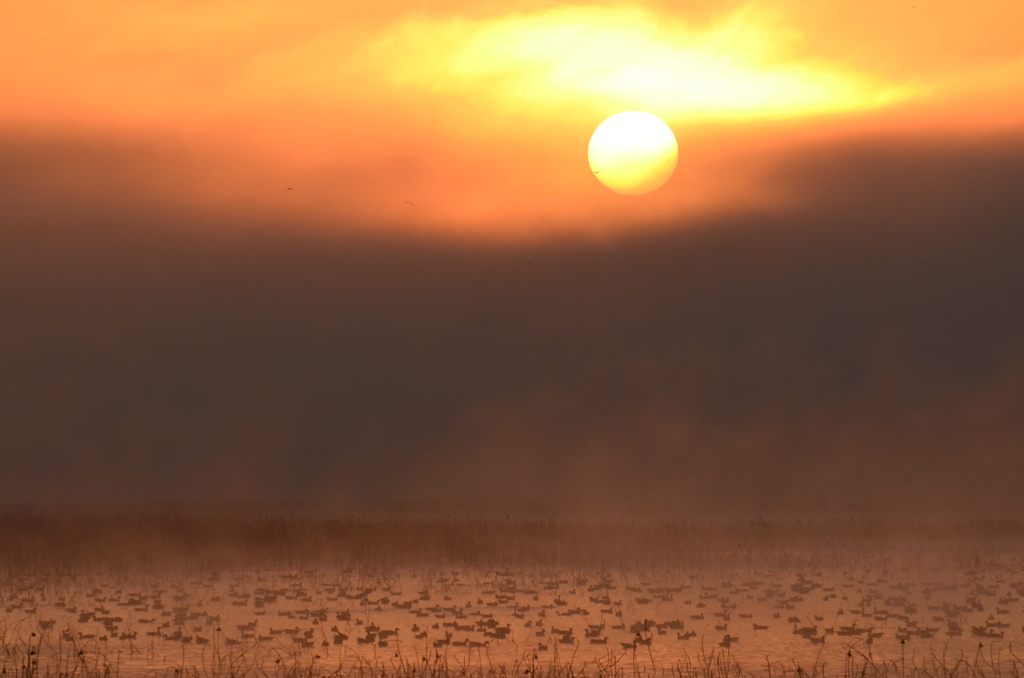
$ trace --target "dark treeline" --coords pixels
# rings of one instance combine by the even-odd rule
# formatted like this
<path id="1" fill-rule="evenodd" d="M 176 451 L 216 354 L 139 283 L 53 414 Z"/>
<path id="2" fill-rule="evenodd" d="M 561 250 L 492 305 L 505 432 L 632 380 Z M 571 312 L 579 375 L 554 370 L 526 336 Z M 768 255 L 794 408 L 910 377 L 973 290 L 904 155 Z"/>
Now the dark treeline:
<path id="1" fill-rule="evenodd" d="M 1024 520 L 932 522 L 867 519 L 801 520 L 657 521 L 589 522 L 561 519 L 436 518 L 432 519 L 334 516 L 312 512 L 187 511 L 63 512 L 10 511 L 0 519 L 0 565 L 9 573 L 77 573 L 98 569 L 131 572 L 189 569 L 353 569 L 366 573 L 404 568 L 435 569 L 566 569 L 639 571 L 677 569 L 835 567 L 888 557 L 939 557 L 966 568 L 1020 551 L 1024 544 Z"/>

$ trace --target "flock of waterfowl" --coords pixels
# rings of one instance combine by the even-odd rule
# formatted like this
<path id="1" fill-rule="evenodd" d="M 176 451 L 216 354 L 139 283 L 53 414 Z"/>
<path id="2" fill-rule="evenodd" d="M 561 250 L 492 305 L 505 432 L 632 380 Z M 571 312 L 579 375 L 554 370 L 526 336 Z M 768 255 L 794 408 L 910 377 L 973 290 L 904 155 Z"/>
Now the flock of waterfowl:
<path id="1" fill-rule="evenodd" d="M 2 657 L 5 666 L 72 655 L 116 664 L 122 676 L 205 664 L 229 654 L 252 664 L 305 661 L 335 667 L 357 662 L 375 663 L 440 658 L 491 665 L 526 659 L 560 658 L 581 664 L 614 657 L 662 670 L 697 652 L 726 651 L 750 671 L 776 660 L 782 667 L 828 660 L 841 664 L 845 656 L 914 658 L 944 652 L 968 657 L 986 647 L 1001 651 L 1024 633 L 1024 571 L 1005 564 L 997 568 L 979 567 L 930 580 L 884 569 L 725 573 L 595 574 L 510 571 L 434 571 L 371 576 L 354 570 L 226 573 L 194 576 L 173 582 L 146 577 L 82 575 L 36 581 L 30 576 L 11 577 L 0 589 Z"/>

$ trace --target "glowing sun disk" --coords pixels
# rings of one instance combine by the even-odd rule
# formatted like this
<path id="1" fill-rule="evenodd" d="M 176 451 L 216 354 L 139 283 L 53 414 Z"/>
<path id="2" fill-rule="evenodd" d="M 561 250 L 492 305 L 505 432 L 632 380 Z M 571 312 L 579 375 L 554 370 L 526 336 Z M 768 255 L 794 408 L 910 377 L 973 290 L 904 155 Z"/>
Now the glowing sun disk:
<path id="1" fill-rule="evenodd" d="M 592 135 L 588 150 L 588 158 L 593 172 L 600 182 L 618 194 L 637 195 L 649 193 L 664 184 L 675 170 L 678 158 L 678 146 L 674 135 L 669 127 L 656 116 L 641 112 L 624 112 L 612 116 L 601 123 Z"/>

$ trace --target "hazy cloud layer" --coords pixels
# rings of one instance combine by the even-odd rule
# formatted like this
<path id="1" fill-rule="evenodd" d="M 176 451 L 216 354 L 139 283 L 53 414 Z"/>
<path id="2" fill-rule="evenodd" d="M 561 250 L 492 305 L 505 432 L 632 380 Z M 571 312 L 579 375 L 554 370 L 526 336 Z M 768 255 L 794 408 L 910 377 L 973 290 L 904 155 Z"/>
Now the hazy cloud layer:
<path id="1" fill-rule="evenodd" d="M 325 235 L 324 224 L 264 222 L 256 215 L 229 218 L 150 188 L 145 172 L 168 177 L 168 159 L 99 141 L 5 138 L 0 155 L 0 461 L 7 500 L 152 500 L 441 500 L 494 511 L 521 509 L 768 513 L 814 511 L 1020 511 L 1024 453 L 1024 138 L 1012 136 L 957 142 L 870 140 L 802 152 L 779 164 L 776 176 L 802 198 L 786 210 L 669 226 L 663 232 L 596 243 L 573 240 L 489 246 L 389 237 Z"/>

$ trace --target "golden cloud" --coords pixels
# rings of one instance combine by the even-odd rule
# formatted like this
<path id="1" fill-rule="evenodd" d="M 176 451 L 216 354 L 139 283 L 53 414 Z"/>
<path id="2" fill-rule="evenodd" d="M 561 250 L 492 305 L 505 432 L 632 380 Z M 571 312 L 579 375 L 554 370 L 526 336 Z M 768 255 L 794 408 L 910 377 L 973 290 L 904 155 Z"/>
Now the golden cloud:
<path id="1" fill-rule="evenodd" d="M 414 17 L 406 21 L 372 47 L 373 57 L 384 61 L 395 84 L 441 94 L 462 93 L 493 102 L 505 111 L 548 117 L 579 109 L 591 117 L 595 111 L 608 114 L 624 110 L 645 110 L 670 121 L 726 117 L 744 119 L 800 115 L 875 108 L 906 99 L 924 90 L 914 83 L 892 83 L 833 64 L 799 56 L 800 32 L 781 24 L 779 18 L 748 4 L 713 25 L 696 28 L 677 18 L 660 16 L 643 9 L 570 6 L 533 13 L 475 20 Z"/>

